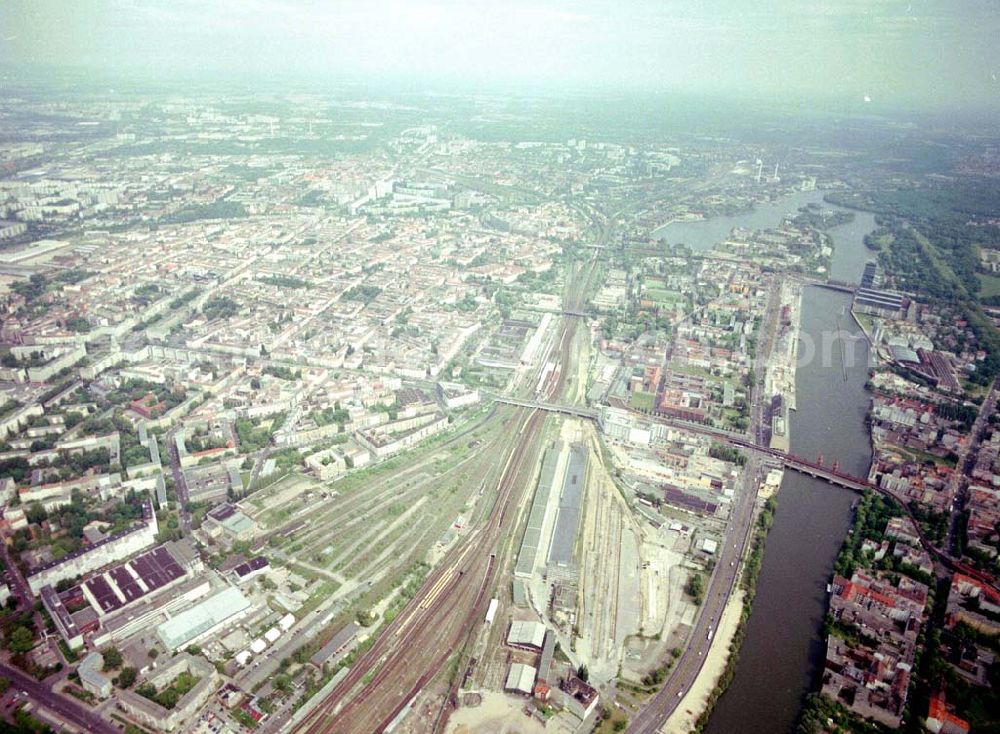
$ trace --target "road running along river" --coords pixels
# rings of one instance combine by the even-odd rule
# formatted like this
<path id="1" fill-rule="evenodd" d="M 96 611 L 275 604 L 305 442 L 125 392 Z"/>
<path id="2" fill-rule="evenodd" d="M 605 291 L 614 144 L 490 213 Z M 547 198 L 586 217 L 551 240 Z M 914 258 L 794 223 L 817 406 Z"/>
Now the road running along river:
<path id="1" fill-rule="evenodd" d="M 826 651 L 821 629 L 827 603 L 826 588 L 837 553 L 849 526 L 854 493 L 787 471 L 778 496 L 774 523 L 767 539 L 754 604 L 733 682 L 717 704 L 708 724 L 707 734 L 779 734 L 793 730 L 803 696 L 814 689 Z M 864 388 L 868 371 L 868 346 L 850 315 L 850 295 L 810 286 L 802 294 L 801 333 L 816 345 L 816 358 L 801 363 L 796 374 L 798 410 L 791 414 L 791 450 L 798 455 L 815 459 L 822 454 L 828 464 L 838 460 L 843 471 L 866 476 L 871 456 L 870 436 L 865 421 L 871 398 Z M 656 233 L 670 242 L 684 242 L 697 251 L 711 248 L 737 226 L 759 229 L 777 226 L 782 217 L 811 202 L 822 203 L 823 192 L 801 192 L 748 213 L 698 222 L 673 223 Z M 864 247 L 863 237 L 875 227 L 872 215 L 857 212 L 854 221 L 832 229 L 834 248 L 830 278 L 856 283 L 871 253 Z M 823 359 L 824 334 L 847 331 L 855 338 L 827 338 L 829 359 Z"/>

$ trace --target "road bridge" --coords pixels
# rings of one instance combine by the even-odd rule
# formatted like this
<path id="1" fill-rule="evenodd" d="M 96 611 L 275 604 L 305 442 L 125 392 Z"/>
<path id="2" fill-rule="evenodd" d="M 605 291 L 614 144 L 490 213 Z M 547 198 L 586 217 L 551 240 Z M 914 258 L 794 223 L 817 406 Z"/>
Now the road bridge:
<path id="1" fill-rule="evenodd" d="M 520 399 L 509 397 L 495 396 L 494 400 L 499 403 L 521 407 L 537 409 L 591 420 L 596 420 L 599 414 L 597 410 L 585 407 L 564 405 L 560 404 Z"/>
<path id="2" fill-rule="evenodd" d="M 801 277 L 797 279 L 805 285 L 813 286 L 852 294 L 856 294 L 858 287 L 857 285 L 835 280 L 830 280 L 824 281 L 806 277 Z"/>

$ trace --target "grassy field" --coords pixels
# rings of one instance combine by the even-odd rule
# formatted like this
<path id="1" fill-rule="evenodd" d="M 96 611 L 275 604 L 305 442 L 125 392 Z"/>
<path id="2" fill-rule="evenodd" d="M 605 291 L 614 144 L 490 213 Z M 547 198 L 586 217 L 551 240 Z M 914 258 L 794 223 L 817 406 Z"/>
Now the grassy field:
<path id="1" fill-rule="evenodd" d="M 979 273 L 981 274 L 976 274 L 980 284 L 980 289 L 979 293 L 980 297 L 985 298 L 995 296 L 1000 296 L 1000 276 Z"/>
<path id="2" fill-rule="evenodd" d="M 682 296 L 678 292 L 654 288 L 644 289 L 642 294 L 642 298 L 656 303 L 669 304 L 682 300 Z"/>
<path id="3" fill-rule="evenodd" d="M 655 402 L 655 395 L 652 393 L 640 392 L 634 392 L 630 401 L 630 407 L 639 410 L 646 411 L 650 411 L 653 409 Z"/>

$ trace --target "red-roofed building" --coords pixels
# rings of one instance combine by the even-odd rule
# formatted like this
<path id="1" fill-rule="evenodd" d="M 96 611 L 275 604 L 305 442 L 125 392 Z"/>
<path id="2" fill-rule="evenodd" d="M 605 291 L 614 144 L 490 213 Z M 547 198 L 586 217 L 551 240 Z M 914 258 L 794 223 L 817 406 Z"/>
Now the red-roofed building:
<path id="1" fill-rule="evenodd" d="M 165 409 L 165 403 L 158 400 L 154 393 L 149 392 L 141 398 L 130 402 L 129 407 L 135 412 L 145 418 L 149 419 L 160 415 Z"/>
<path id="2" fill-rule="evenodd" d="M 966 721 L 949 711 L 945 701 L 944 692 L 940 691 L 931 698 L 926 721 L 926 728 L 935 734 L 967 734 L 970 730 L 970 724 Z"/>

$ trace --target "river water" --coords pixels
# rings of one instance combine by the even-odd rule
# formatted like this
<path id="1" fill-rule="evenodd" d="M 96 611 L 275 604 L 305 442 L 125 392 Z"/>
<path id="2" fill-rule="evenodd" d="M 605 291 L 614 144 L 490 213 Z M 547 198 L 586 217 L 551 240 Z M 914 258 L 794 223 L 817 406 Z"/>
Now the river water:
<path id="1" fill-rule="evenodd" d="M 803 696 L 815 688 L 826 650 L 820 627 L 826 607 L 826 587 L 839 548 L 849 526 L 854 493 L 787 471 L 778 496 L 774 523 L 767 539 L 754 604 L 733 682 L 717 704 L 706 730 L 709 734 L 779 734 L 792 731 Z M 810 459 L 822 455 L 827 465 L 837 461 L 845 472 L 866 476 L 871 456 L 870 437 L 865 422 L 870 398 L 864 388 L 868 371 L 868 347 L 849 313 L 850 295 L 810 286 L 803 293 L 801 320 L 800 363 L 796 373 L 797 409 L 791 416 L 791 452 Z M 803 192 L 745 214 L 697 222 L 673 223 L 656 232 L 671 243 L 683 242 L 696 250 L 706 250 L 726 237 L 734 226 L 765 228 L 777 226 L 783 216 L 810 202 L 822 203 L 822 192 Z M 858 212 L 853 222 L 831 229 L 834 245 L 830 278 L 857 283 L 869 254 L 862 238 L 875 227 L 873 216 Z M 809 340 L 816 347 L 814 359 L 805 360 Z M 849 337 L 832 337 L 837 331 L 849 332 Z"/>

